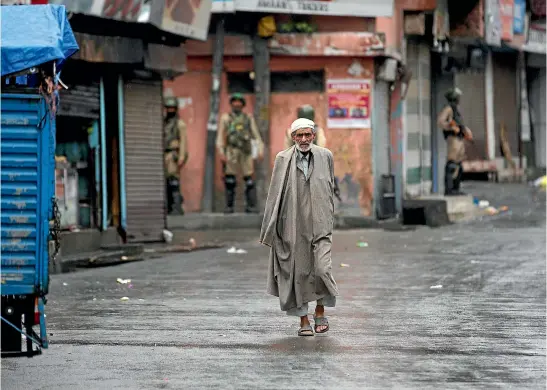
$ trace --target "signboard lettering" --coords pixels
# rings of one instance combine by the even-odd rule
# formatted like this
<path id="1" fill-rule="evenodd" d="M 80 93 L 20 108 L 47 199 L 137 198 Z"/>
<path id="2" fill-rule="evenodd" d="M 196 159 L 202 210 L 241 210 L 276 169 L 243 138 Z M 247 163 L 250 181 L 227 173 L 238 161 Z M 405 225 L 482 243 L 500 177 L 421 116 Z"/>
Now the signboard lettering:
<path id="1" fill-rule="evenodd" d="M 234 0 L 214 0 L 213 5 L 213 12 L 228 12 L 234 9 L 237 11 L 273 13 L 304 14 L 311 15 L 352 16 L 367 17 L 392 16 L 393 12 L 393 0 Z M 226 4 L 228 2 L 233 4 L 230 8 Z"/>

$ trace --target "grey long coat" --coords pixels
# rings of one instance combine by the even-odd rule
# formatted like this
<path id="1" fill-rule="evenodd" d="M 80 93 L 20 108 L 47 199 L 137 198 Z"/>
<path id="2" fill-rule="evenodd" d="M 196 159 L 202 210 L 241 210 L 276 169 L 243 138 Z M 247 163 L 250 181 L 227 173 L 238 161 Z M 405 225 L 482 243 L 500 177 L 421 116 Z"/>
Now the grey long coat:
<path id="1" fill-rule="evenodd" d="M 313 156 L 309 180 L 309 191 L 312 202 L 305 202 L 313 208 L 309 211 L 311 221 L 305 222 L 296 217 L 301 214 L 298 209 L 305 203 L 298 204 L 297 186 L 298 188 L 296 162 L 297 154 L 295 146 L 280 152 L 276 158 L 266 203 L 260 238 L 260 242 L 270 248 L 267 290 L 270 294 L 279 297 L 281 309 L 286 311 L 329 295 L 338 296 L 338 290 L 332 274 L 331 250 L 334 219 L 334 165 L 332 153 L 327 149 L 312 144 L 311 149 Z M 302 240 L 301 230 L 312 232 L 308 240 Z M 302 222 L 309 224 L 313 226 L 302 226 Z"/>

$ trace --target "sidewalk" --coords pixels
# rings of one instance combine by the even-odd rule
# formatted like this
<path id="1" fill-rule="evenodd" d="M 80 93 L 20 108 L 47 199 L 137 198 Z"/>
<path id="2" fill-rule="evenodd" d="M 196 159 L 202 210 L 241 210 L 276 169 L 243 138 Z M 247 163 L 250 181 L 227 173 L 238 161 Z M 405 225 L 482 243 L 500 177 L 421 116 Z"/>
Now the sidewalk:
<path id="1" fill-rule="evenodd" d="M 185 230 L 190 231 L 213 230 L 238 229 L 260 229 L 263 218 L 263 214 L 254 214 L 236 213 L 232 214 L 212 213 L 189 213 L 182 216 L 168 216 L 167 221 L 167 226 L 169 230 Z M 357 215 L 335 215 L 335 229 L 377 228 L 381 228 L 381 222 L 372 217 L 368 217 Z"/>

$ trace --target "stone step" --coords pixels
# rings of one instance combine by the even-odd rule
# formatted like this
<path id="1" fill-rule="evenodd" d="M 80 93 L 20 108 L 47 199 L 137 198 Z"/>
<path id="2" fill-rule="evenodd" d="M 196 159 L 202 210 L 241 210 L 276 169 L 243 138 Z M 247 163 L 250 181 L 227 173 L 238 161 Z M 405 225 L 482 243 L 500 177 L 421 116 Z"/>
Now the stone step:
<path id="1" fill-rule="evenodd" d="M 72 272 L 81 268 L 87 268 L 100 267 L 120 264 L 128 262 L 145 260 L 143 244 L 127 244 L 125 245 L 109 245 L 101 249 L 93 251 L 83 251 L 77 254 L 72 254 L 68 256 L 58 256 L 50 266 L 50 272 L 54 274 Z"/>
<path id="2" fill-rule="evenodd" d="M 477 206 L 474 203 L 473 196 L 469 195 L 453 196 L 446 196 L 435 194 L 419 197 L 420 200 L 440 200 L 446 202 L 446 210 L 450 222 L 455 222 L 469 219 L 477 216 L 478 210 Z"/>

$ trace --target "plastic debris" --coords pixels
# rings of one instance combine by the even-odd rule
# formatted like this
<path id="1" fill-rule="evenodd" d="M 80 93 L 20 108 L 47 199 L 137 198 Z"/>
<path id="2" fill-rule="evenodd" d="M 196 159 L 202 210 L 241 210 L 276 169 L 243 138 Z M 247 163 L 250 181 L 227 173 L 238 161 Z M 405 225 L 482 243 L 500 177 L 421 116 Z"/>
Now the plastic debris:
<path id="1" fill-rule="evenodd" d="M 540 177 L 533 182 L 534 187 L 544 190 L 547 188 L 547 176 L 543 176 L 541 177 Z"/>
<path id="2" fill-rule="evenodd" d="M 96 298 L 91 299 L 94 301 L 95 301 L 98 299 Z"/>
<path id="3" fill-rule="evenodd" d="M 485 211 L 490 215 L 494 215 L 499 213 L 499 211 L 495 208 L 491 206 L 490 206 L 488 207 L 487 207 Z"/>
<path id="4" fill-rule="evenodd" d="M 368 247 L 368 243 L 366 242 L 358 242 L 357 245 L 357 247 L 363 248 Z"/>
<path id="5" fill-rule="evenodd" d="M 65 282 L 64 281 L 63 286 L 67 286 L 69 285 Z"/>
<path id="6" fill-rule="evenodd" d="M 124 261 L 128 260 L 128 257 L 127 256 L 123 256 L 122 255 L 121 260 Z"/>
<path id="7" fill-rule="evenodd" d="M 478 205 L 479 205 L 480 208 L 486 208 L 490 206 L 490 203 L 486 200 L 481 200 Z"/>
<path id="8" fill-rule="evenodd" d="M 129 283 L 128 288 L 132 289 L 133 288 L 133 284 L 130 284 Z"/>
<path id="9" fill-rule="evenodd" d="M 440 285 L 434 285 L 429 287 L 431 288 L 429 289 L 440 289 L 444 286 Z"/>
<path id="10" fill-rule="evenodd" d="M 350 265 L 348 264 L 342 263 L 341 262 L 340 267 L 350 267 Z"/>
<path id="11" fill-rule="evenodd" d="M 128 297 L 123 297 L 119 299 L 122 301 L 129 301 L 130 298 Z"/>
<path id="12" fill-rule="evenodd" d="M 117 283 L 120 284 L 127 284 L 131 283 L 131 279 L 127 279 L 117 278 Z"/>
<path id="13" fill-rule="evenodd" d="M 164 229 L 163 232 L 163 237 L 165 242 L 167 243 L 171 243 L 173 240 L 173 233 L 168 230 Z"/>
<path id="14" fill-rule="evenodd" d="M 509 210 L 508 206 L 502 206 L 499 208 L 499 212 L 500 211 L 504 212 Z"/>
<path id="15" fill-rule="evenodd" d="M 246 254 L 247 252 L 246 250 L 242 249 L 237 249 L 234 247 L 232 247 L 227 250 L 227 253 L 232 254 Z"/>

